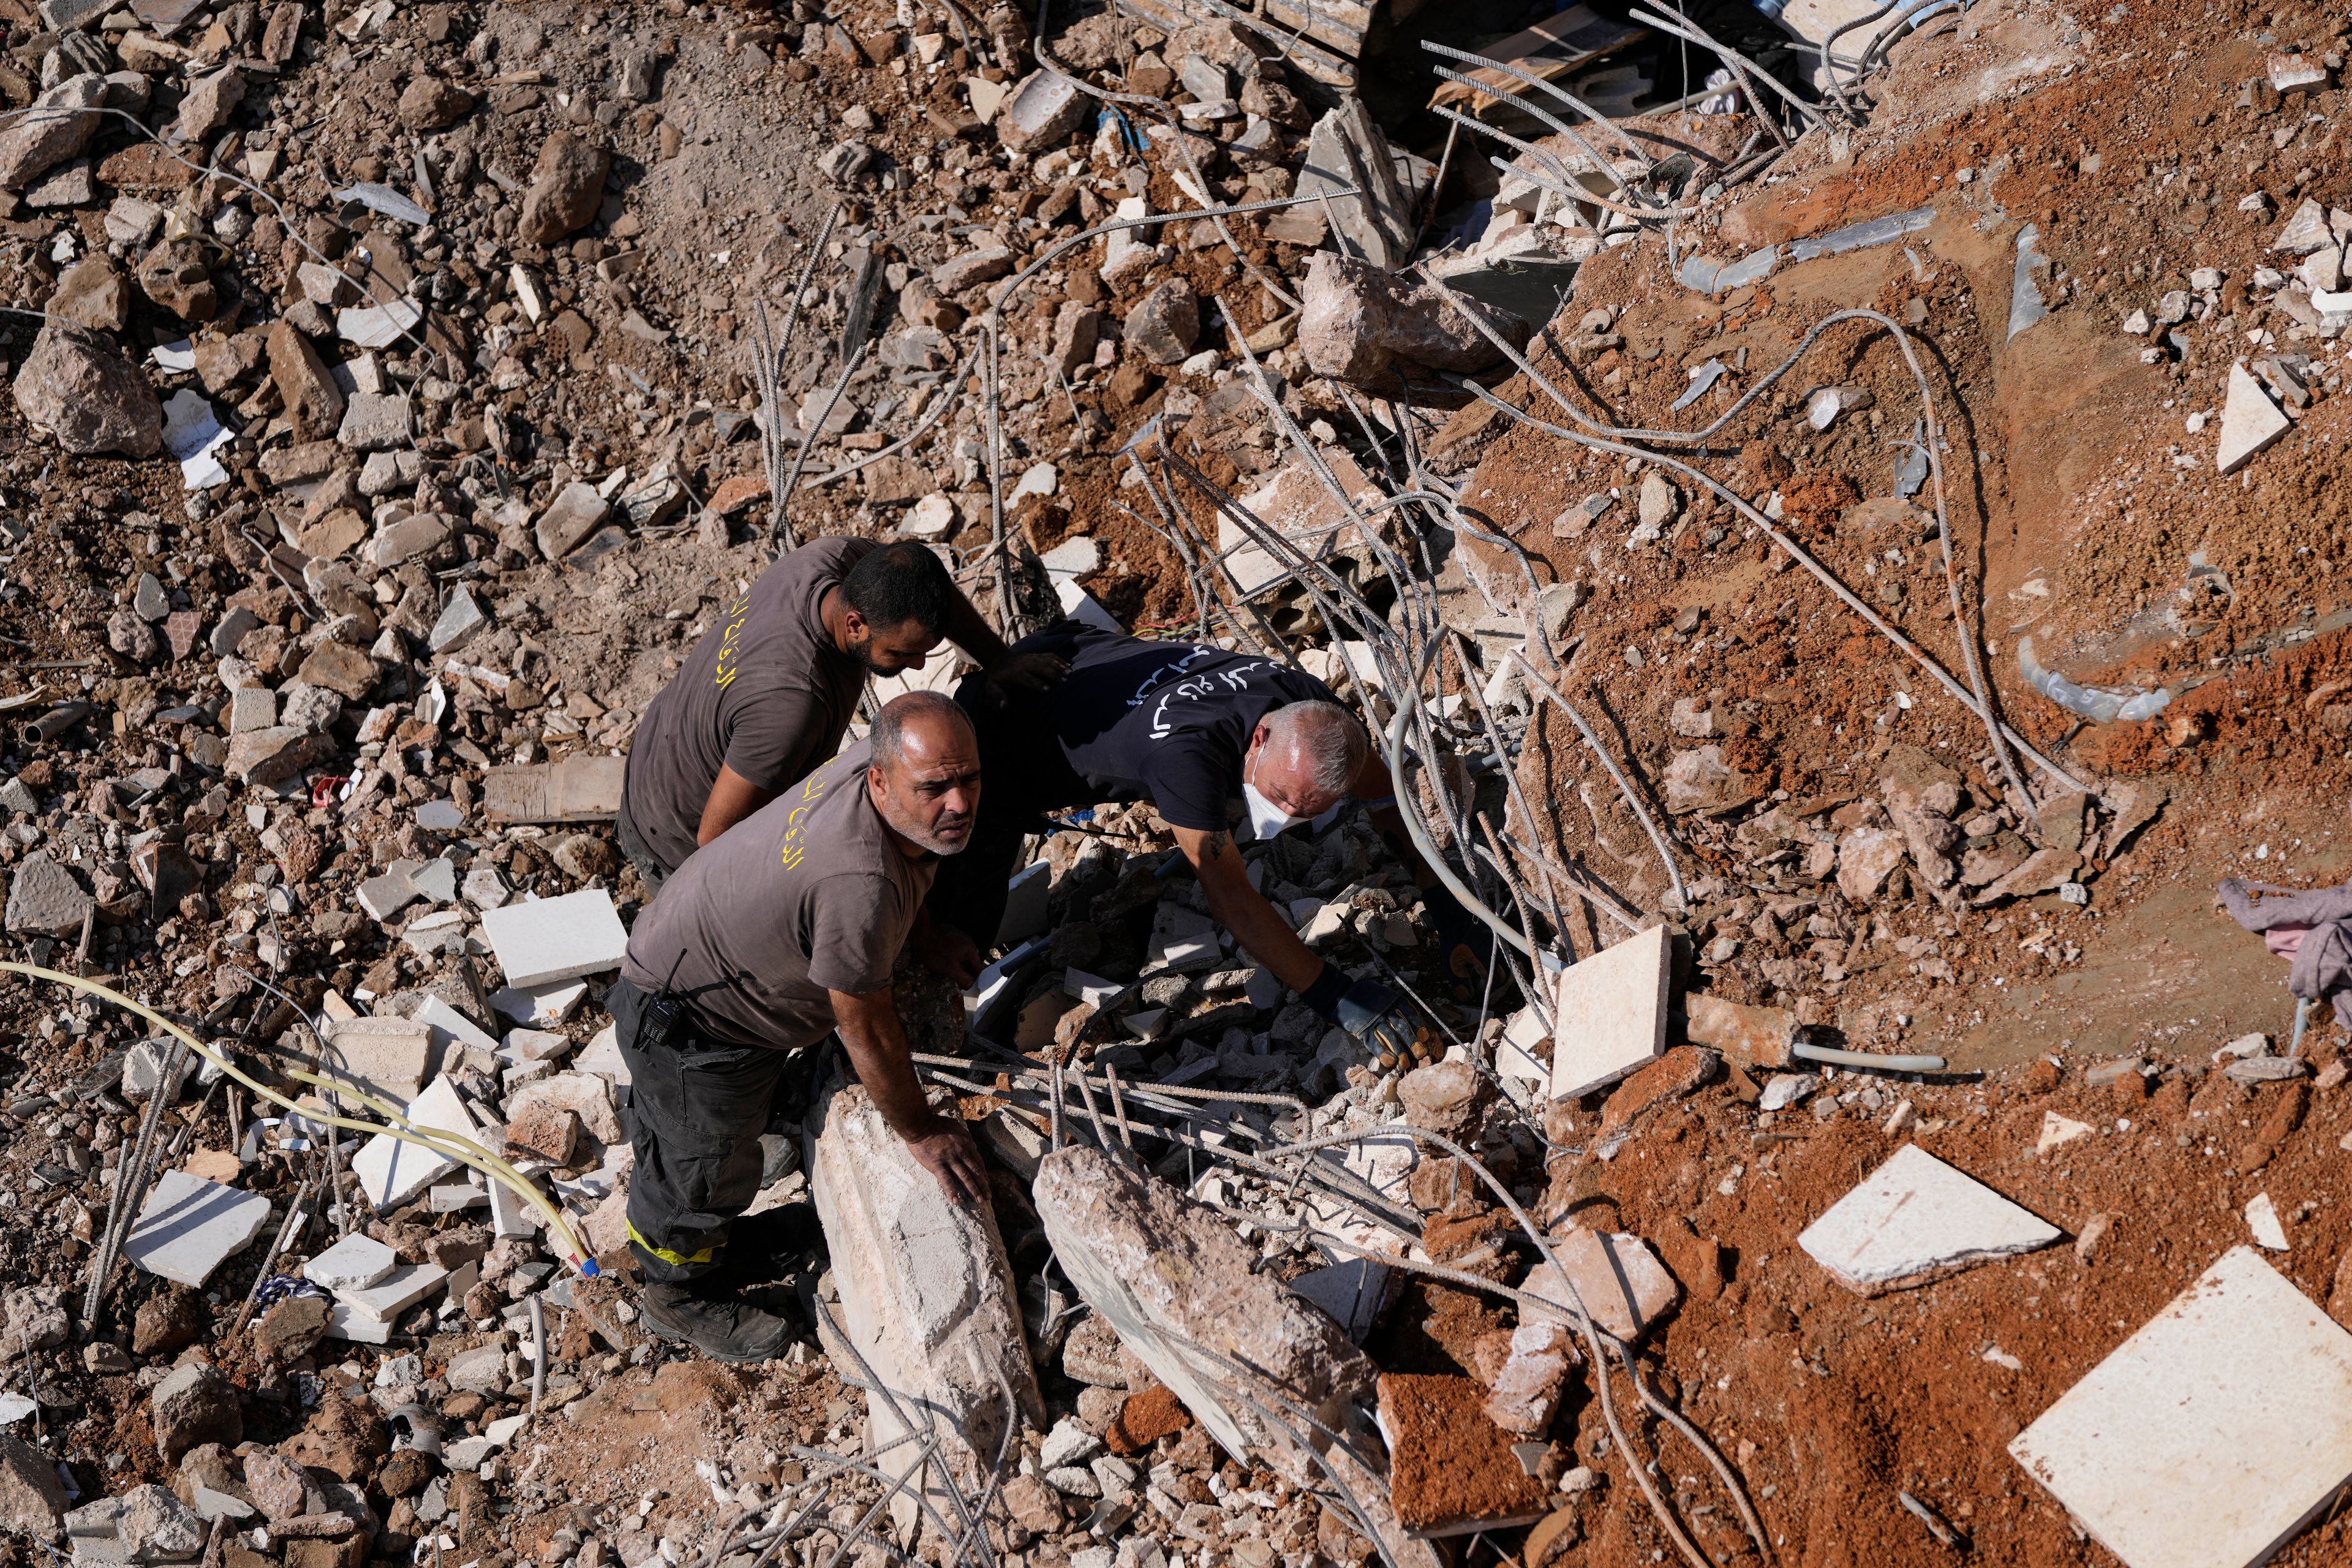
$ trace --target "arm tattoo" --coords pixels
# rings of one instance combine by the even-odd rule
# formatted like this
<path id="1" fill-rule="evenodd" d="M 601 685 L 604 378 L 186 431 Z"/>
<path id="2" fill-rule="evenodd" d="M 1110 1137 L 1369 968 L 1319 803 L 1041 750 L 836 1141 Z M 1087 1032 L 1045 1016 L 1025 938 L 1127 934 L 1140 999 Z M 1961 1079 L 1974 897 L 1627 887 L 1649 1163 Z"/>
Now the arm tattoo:
<path id="1" fill-rule="evenodd" d="M 1202 854 L 1204 862 L 1221 861 L 1232 849 L 1232 842 L 1229 834 L 1223 831 L 1209 833 L 1202 840 Z"/>

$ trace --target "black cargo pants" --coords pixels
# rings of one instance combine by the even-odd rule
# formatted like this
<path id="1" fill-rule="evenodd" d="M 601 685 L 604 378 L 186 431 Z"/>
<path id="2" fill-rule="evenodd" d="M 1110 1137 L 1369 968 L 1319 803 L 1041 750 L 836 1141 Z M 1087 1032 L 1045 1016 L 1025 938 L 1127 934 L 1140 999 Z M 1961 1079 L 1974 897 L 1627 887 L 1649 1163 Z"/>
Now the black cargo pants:
<path id="1" fill-rule="evenodd" d="M 607 991 L 606 1002 L 632 1080 L 627 1128 L 635 1157 L 626 1209 L 631 1249 L 649 1282 L 682 1282 L 709 1275 L 722 1267 L 732 1226 L 757 1194 L 763 1165 L 761 1137 L 779 1095 L 806 1100 L 809 1079 L 824 1055 L 818 1047 L 796 1052 L 728 1043 L 704 1035 L 690 1010 L 668 1043 L 656 1046 L 640 1039 L 640 1024 L 650 997 L 624 978 Z"/>

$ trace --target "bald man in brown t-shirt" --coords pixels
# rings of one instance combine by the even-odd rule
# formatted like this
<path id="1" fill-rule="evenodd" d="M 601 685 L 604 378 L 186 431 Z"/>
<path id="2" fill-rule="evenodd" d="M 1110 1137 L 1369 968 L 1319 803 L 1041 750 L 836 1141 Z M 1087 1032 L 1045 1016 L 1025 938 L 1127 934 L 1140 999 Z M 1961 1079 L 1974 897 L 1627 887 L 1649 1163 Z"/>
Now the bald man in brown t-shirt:
<path id="1" fill-rule="evenodd" d="M 646 1276 L 645 1315 L 655 1331 L 726 1361 L 758 1361 L 775 1353 L 787 1336 L 788 1324 L 718 1284 L 732 1225 L 756 1194 L 771 1100 L 791 1058 L 838 1031 L 854 1068 L 887 1122 L 956 1200 L 982 1202 L 987 1177 L 961 1124 L 936 1115 L 920 1089 L 890 991 L 890 971 L 921 912 L 939 859 L 968 844 L 981 786 L 978 745 L 963 711 L 941 694 L 917 692 L 896 698 L 878 713 L 870 738 L 826 763 L 729 833 L 723 845 L 692 856 L 633 930 L 621 976 L 606 997 L 632 1077 L 631 1131 L 635 1160 L 627 1205 L 631 1247 Z"/>

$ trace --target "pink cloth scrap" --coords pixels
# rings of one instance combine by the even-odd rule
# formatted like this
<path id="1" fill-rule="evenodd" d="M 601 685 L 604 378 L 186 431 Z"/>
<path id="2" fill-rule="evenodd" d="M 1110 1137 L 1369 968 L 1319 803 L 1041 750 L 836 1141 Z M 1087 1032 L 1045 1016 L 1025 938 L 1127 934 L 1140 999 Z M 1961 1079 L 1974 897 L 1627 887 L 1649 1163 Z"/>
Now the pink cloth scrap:
<path id="1" fill-rule="evenodd" d="M 2304 936 L 2315 928 L 2311 924 L 2273 926 L 2262 932 L 2267 948 L 2273 954 L 2292 963 L 2299 952 Z"/>

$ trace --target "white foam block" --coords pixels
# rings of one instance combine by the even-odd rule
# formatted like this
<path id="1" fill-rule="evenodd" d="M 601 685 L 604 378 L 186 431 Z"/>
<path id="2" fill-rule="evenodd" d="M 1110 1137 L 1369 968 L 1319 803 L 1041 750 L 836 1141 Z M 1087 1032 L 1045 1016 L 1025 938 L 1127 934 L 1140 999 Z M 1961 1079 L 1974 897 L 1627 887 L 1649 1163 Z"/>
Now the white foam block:
<path id="1" fill-rule="evenodd" d="M 2130 1568 L 2251 1568 L 2266 1561 L 2319 1513 L 2352 1475 L 2352 1337 L 2249 1247 L 2235 1247 L 2011 1441 L 2009 1451 L 2098 1542 Z"/>
<path id="2" fill-rule="evenodd" d="M 1560 972 L 1557 984 L 1549 1093 L 1553 1099 L 1579 1097 L 1619 1080 L 1661 1055 L 1665 1048 L 1668 993 L 1671 975 L 1671 934 L 1663 925 L 1638 933 Z"/>
<path id="3" fill-rule="evenodd" d="M 1800 1247 L 1851 1289 L 1865 1294 L 1916 1285 L 1979 1262 L 2036 1250 L 2059 1239 L 2059 1230 L 1998 1193 L 1911 1143 L 1904 1147 L 1806 1228 L 1798 1237 Z"/>
<path id="4" fill-rule="evenodd" d="M 607 891 L 593 889 L 552 899 L 516 902 L 482 912 L 482 929 L 498 957 L 509 987 L 530 988 L 616 969 L 626 953 L 627 938 Z"/>

